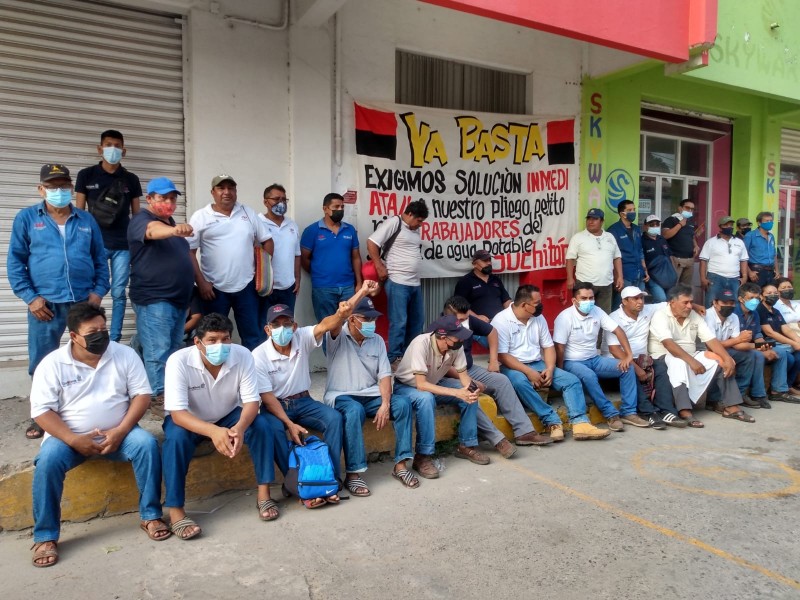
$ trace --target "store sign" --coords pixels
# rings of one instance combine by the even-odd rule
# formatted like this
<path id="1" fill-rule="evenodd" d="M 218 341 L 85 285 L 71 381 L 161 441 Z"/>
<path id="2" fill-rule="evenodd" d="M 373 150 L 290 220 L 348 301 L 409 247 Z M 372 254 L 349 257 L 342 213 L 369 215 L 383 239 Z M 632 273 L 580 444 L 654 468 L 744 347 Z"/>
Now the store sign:
<path id="1" fill-rule="evenodd" d="M 475 250 L 486 249 L 494 256 L 493 265 L 497 272 L 515 272 L 564 267 L 567 243 L 577 220 L 578 186 L 575 159 L 575 119 L 546 119 L 523 116 L 441 110 L 409 106 L 356 103 L 355 107 L 356 143 L 359 170 L 358 205 L 358 229 L 363 234 L 372 232 L 386 219 L 403 213 L 409 202 L 424 199 L 430 214 L 420 229 L 422 243 L 420 270 L 422 278 L 447 277 L 464 272 Z"/>

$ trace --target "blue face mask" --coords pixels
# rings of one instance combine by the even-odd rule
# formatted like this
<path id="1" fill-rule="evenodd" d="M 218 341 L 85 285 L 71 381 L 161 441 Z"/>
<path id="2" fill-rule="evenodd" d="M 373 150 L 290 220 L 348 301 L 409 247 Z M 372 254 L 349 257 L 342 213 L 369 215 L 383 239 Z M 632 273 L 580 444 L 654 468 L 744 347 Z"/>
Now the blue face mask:
<path id="1" fill-rule="evenodd" d="M 286 214 L 287 210 L 287 202 L 279 202 L 270 209 L 272 213 L 278 216 L 282 216 Z"/>
<path id="2" fill-rule="evenodd" d="M 203 345 L 206 349 L 206 359 L 213 365 L 218 366 L 223 364 L 228 358 L 230 353 L 231 345 L 230 343 L 219 343 L 207 345 L 203 343 Z"/>
<path id="3" fill-rule="evenodd" d="M 636 212 L 626 212 L 625 215 L 626 219 L 630 222 L 634 222 L 636 218 L 637 214 Z"/>
<path id="4" fill-rule="evenodd" d="M 68 188 L 66 189 L 46 189 L 46 199 L 47 203 L 56 208 L 63 208 L 70 204 L 72 195 L 72 190 Z"/>
<path id="5" fill-rule="evenodd" d="M 121 148 L 113 147 L 103 147 L 102 152 L 104 160 L 110 164 L 114 165 L 120 162 L 122 157 L 123 152 Z"/>
<path id="6" fill-rule="evenodd" d="M 659 227 L 650 227 L 647 229 L 647 233 L 653 236 L 658 236 L 661 232 L 661 228 Z"/>
<path id="7" fill-rule="evenodd" d="M 758 298 L 753 298 L 749 300 L 748 300 L 744 303 L 745 309 L 746 307 L 748 311 L 752 312 L 756 310 L 757 310 L 758 306 L 759 306 L 760 302 Z"/>
<path id="8" fill-rule="evenodd" d="M 293 337 L 294 332 L 292 327 L 283 327 L 272 328 L 271 338 L 276 345 L 281 346 L 287 346 L 291 341 Z"/>
<path id="9" fill-rule="evenodd" d="M 682 211 L 681 214 L 685 219 L 691 219 L 693 216 L 693 212 L 686 211 Z"/>
<path id="10" fill-rule="evenodd" d="M 774 224 L 773 220 L 768 222 L 762 222 L 760 225 L 761 228 L 767 231 L 773 230 L 772 229 Z"/>
<path id="11" fill-rule="evenodd" d="M 582 300 L 584 301 L 579 301 L 578 306 L 578 310 L 584 314 L 588 314 L 595 306 L 595 300 Z"/>
<path id="12" fill-rule="evenodd" d="M 375 336 L 376 328 L 376 322 L 373 321 L 371 322 L 366 321 L 361 323 L 360 333 L 366 338 L 371 338 Z"/>

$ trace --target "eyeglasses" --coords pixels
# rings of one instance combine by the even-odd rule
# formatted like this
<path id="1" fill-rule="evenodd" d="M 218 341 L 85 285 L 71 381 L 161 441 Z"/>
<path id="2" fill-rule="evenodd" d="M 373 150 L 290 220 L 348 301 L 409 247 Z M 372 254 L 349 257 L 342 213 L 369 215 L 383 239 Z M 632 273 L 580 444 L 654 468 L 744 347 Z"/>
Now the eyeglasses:
<path id="1" fill-rule="evenodd" d="M 266 198 L 265 199 L 265 200 L 269 200 L 282 201 L 288 202 L 289 201 L 288 197 L 284 196 L 280 197 L 275 197 L 271 196 Z"/>
<path id="2" fill-rule="evenodd" d="M 42 184 L 42 187 L 46 190 L 57 191 L 55 190 L 66 191 L 71 191 L 72 189 L 72 185 L 70 184 L 59 186 L 49 186 Z"/>

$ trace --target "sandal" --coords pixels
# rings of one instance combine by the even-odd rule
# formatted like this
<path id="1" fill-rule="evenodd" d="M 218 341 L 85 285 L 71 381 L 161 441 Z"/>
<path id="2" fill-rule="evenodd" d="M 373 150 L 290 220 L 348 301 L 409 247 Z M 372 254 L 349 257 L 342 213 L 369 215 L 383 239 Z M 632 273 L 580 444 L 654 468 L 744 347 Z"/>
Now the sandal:
<path id="1" fill-rule="evenodd" d="M 31 421 L 30 426 L 25 430 L 25 435 L 28 440 L 32 440 L 42 438 L 44 433 L 43 430 L 35 421 Z"/>
<path id="2" fill-rule="evenodd" d="M 316 498 L 308 500 L 299 499 L 300 503 L 304 505 L 308 509 L 315 509 L 324 506 L 328 501 L 324 498 Z"/>
<path id="3" fill-rule="evenodd" d="M 342 499 L 339 495 L 335 494 L 333 495 L 328 497 L 324 499 L 328 504 L 336 505 L 339 504 Z"/>
<path id="4" fill-rule="evenodd" d="M 142 520 L 140 523 L 140 527 L 152 541 L 163 541 L 172 535 L 172 532 L 161 517 L 157 519 L 149 520 Z M 166 532 L 166 535 L 157 536 L 157 534 L 162 532 Z M 154 523 L 158 525 L 151 529 L 150 525 Z"/>
<path id="5" fill-rule="evenodd" d="M 704 424 L 702 421 L 692 418 L 688 419 L 687 420 L 687 426 L 691 428 L 704 428 Z"/>
<path id="6" fill-rule="evenodd" d="M 420 483 L 418 478 L 410 471 L 406 469 L 403 469 L 399 471 L 392 471 L 392 476 L 402 483 L 406 487 L 412 489 L 419 487 Z"/>
<path id="7" fill-rule="evenodd" d="M 260 519 L 263 521 L 271 521 L 276 519 L 279 517 L 279 513 L 277 503 L 271 499 L 261 500 L 257 501 L 257 506 L 259 513 Z M 274 516 L 264 516 L 264 513 L 265 513 L 273 508 L 275 512 Z"/>
<path id="8" fill-rule="evenodd" d="M 723 410 L 721 413 L 722 417 L 726 418 L 733 419 L 743 422 L 750 423 L 754 423 L 755 419 L 750 415 L 742 410 L 738 410 L 738 411 L 731 413 L 726 414 Z"/>
<path id="9" fill-rule="evenodd" d="M 34 543 L 30 550 L 33 550 L 32 565 L 38 568 L 45 568 L 55 565 L 58 561 L 58 557 L 57 542 L 53 540 L 49 541 Z M 38 560 L 46 559 L 51 557 L 55 559 L 51 562 L 37 563 Z"/>
<path id="10" fill-rule="evenodd" d="M 189 540 L 199 535 L 202 531 L 196 523 L 190 518 L 185 516 L 178 521 L 171 524 L 170 528 L 173 533 L 182 540 Z M 184 534 L 189 528 L 196 527 L 197 529 L 192 533 Z"/>
<path id="11" fill-rule="evenodd" d="M 353 479 L 346 479 L 345 484 L 350 493 L 354 496 L 359 497 L 366 497 L 372 495 L 365 481 L 359 476 Z"/>

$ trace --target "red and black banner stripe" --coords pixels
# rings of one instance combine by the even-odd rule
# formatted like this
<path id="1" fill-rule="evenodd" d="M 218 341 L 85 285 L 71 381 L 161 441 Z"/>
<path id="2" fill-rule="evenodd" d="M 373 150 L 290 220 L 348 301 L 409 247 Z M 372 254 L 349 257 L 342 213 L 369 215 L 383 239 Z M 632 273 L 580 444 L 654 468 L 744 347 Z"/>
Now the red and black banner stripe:
<path id="1" fill-rule="evenodd" d="M 370 109 L 354 103 L 355 111 L 356 145 L 356 154 L 396 160 L 397 140 L 397 122 L 395 113 Z"/>
<path id="2" fill-rule="evenodd" d="M 560 121 L 551 121 L 547 123 L 547 153 L 549 165 L 568 164 L 575 164 L 574 123 L 574 119 L 569 119 Z"/>

